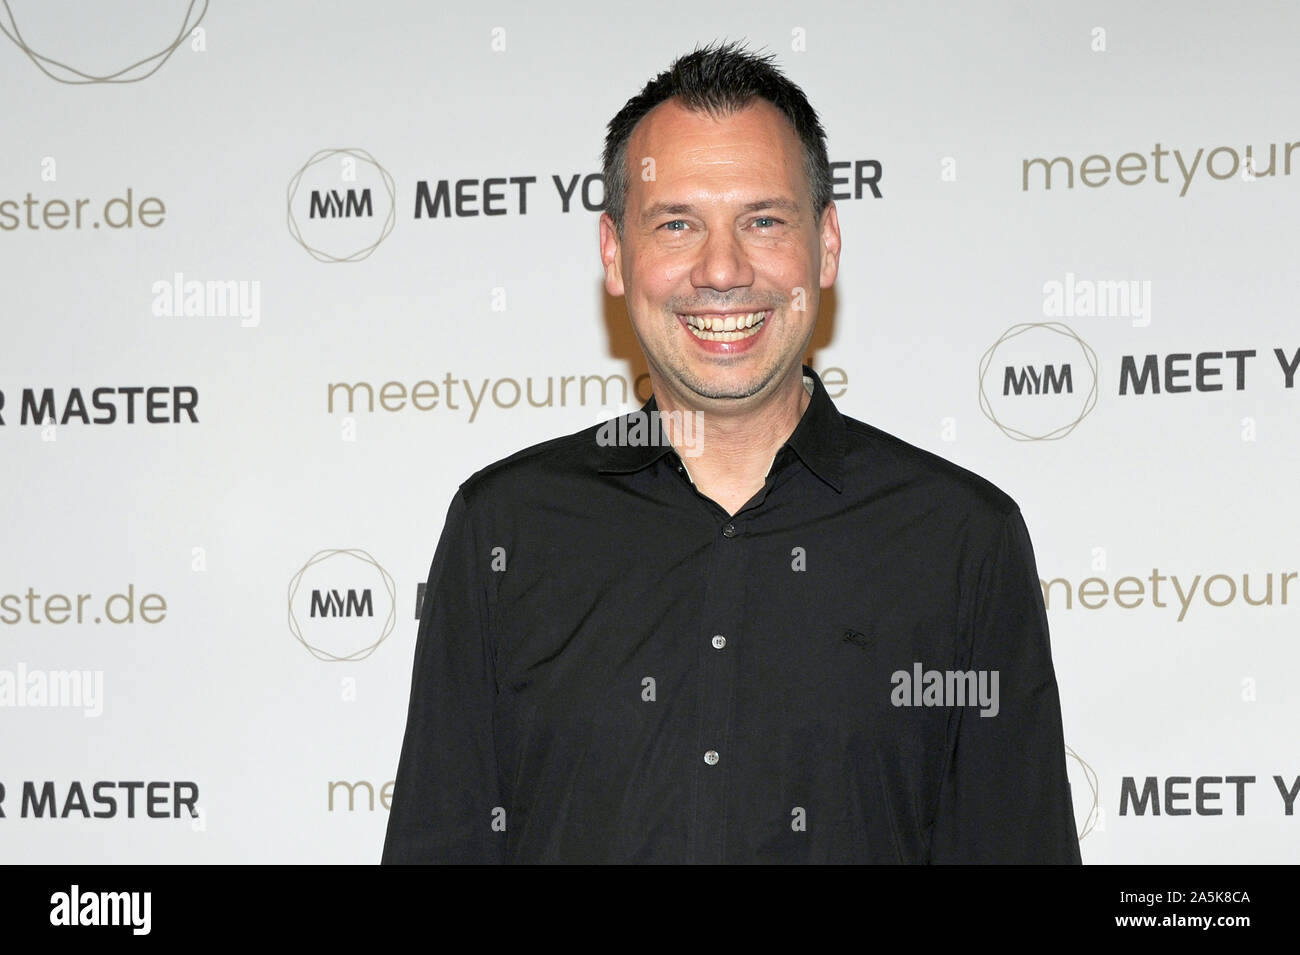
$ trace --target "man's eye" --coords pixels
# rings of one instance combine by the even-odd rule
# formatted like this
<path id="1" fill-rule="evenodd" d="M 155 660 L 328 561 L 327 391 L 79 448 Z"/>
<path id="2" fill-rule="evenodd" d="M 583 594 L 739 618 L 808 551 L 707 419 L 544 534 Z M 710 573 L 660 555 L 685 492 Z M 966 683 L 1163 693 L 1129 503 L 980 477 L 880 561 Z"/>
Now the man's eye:
<path id="1" fill-rule="evenodd" d="M 770 228 L 781 222 L 781 220 L 768 216 L 762 216 L 753 221 L 758 228 Z"/>
<path id="2" fill-rule="evenodd" d="M 684 226 L 686 225 L 685 221 L 680 219 L 676 220 L 672 220 L 663 224 L 661 228 L 667 229 L 667 231 L 683 231 L 672 227 L 678 225 Z"/>

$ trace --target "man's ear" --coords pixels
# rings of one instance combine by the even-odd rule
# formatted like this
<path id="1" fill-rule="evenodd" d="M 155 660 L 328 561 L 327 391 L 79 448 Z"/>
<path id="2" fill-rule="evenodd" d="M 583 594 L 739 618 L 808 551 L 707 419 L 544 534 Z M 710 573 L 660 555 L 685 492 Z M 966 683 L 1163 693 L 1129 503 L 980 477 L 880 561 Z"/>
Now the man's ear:
<path id="1" fill-rule="evenodd" d="M 624 296 L 625 290 L 622 273 L 622 256 L 621 243 L 613 221 L 607 213 L 602 213 L 599 222 L 599 238 L 601 258 L 605 274 L 605 289 L 612 298 Z"/>
<path id="2" fill-rule="evenodd" d="M 834 202 L 830 202 L 823 214 L 820 233 L 820 286 L 825 289 L 833 286 L 838 270 L 838 266 L 841 249 L 841 238 L 836 207 Z"/>

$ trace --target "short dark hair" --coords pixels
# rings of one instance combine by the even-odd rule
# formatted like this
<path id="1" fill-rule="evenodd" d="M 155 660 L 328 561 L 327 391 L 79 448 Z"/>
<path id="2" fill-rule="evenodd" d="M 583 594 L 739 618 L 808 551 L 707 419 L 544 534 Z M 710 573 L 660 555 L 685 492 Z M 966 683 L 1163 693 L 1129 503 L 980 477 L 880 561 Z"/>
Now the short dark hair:
<path id="1" fill-rule="evenodd" d="M 603 155 L 603 172 L 605 187 L 605 208 L 622 236 L 628 189 L 627 145 L 634 128 L 653 108 L 674 97 L 684 108 L 723 117 L 746 107 L 757 95 L 778 108 L 789 120 L 802 143 L 813 211 L 818 217 L 832 200 L 833 187 L 825 133 L 816 113 L 801 90 L 773 65 L 775 54 L 762 55 L 748 51 L 736 42 L 699 47 L 677 59 L 626 103 L 609 124 Z"/>

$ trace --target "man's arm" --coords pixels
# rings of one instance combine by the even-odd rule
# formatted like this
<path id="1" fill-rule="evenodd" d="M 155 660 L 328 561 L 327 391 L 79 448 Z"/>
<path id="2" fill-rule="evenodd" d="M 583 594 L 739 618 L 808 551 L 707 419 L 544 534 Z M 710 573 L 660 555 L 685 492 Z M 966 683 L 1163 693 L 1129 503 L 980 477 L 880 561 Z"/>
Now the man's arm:
<path id="1" fill-rule="evenodd" d="M 1030 538 L 1019 510 L 1008 515 L 980 571 L 972 618 L 971 670 L 998 672 L 997 714 L 983 717 L 979 706 L 957 707 L 950 720 L 948 756 L 931 841 L 932 863 L 1081 863 L 1067 774 L 1059 696 L 1050 651 L 1048 623 Z"/>
<path id="2" fill-rule="evenodd" d="M 496 693 L 495 662 L 487 625 L 488 603 L 483 580 L 488 554 L 479 552 L 463 492 L 458 490 L 451 503 L 426 585 L 416 646 L 408 718 L 394 789 L 382 863 L 485 863 L 505 860 L 504 809 L 499 791 L 493 729 L 493 706 Z"/>

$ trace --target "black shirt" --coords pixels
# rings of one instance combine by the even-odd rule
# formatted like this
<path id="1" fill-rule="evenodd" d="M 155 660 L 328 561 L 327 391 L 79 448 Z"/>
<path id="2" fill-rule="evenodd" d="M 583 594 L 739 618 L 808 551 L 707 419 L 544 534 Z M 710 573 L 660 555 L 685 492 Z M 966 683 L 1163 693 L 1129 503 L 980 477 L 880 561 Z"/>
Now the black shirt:
<path id="1" fill-rule="evenodd" d="M 409 712 L 383 854 L 383 862 L 907 862 L 1080 862 L 1047 621 L 1030 539 L 1015 502 L 983 478 L 837 411 L 815 372 L 803 367 L 812 400 L 754 497 L 733 516 L 694 487 L 685 464 L 667 444 L 601 446 L 598 426 L 521 451 L 472 475 L 454 495 L 430 571 L 417 638 Z M 658 411 L 653 397 L 638 414 Z"/>

